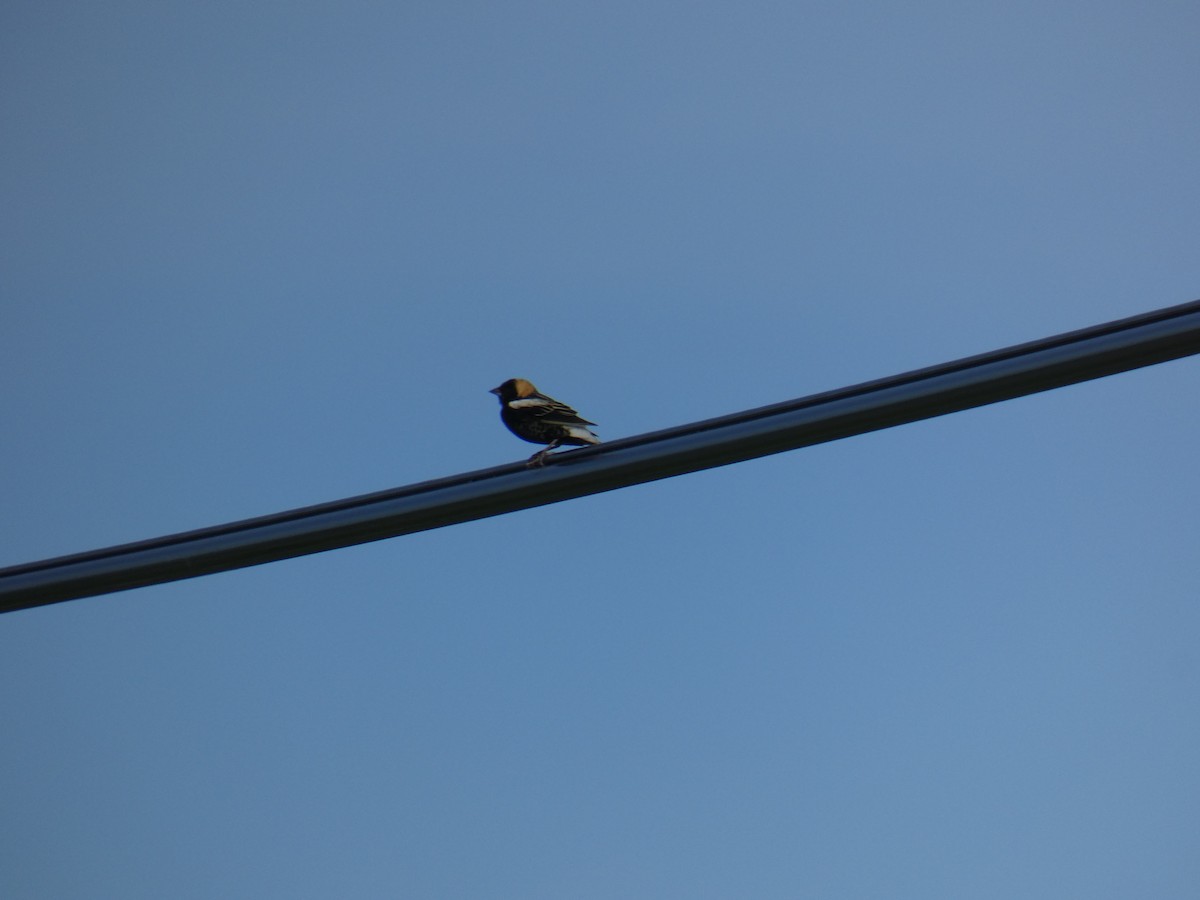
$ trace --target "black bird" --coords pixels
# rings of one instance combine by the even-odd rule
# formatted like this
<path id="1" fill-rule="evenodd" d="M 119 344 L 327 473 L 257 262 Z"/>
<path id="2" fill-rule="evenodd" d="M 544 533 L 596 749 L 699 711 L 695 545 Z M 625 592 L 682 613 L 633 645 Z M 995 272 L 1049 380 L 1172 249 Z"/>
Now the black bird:
<path id="1" fill-rule="evenodd" d="M 550 452 L 560 445 L 580 446 L 600 443 L 600 439 L 586 427 L 595 424 L 579 416 L 575 409 L 539 392 L 530 381 L 518 378 L 508 380 L 490 392 L 498 396 L 501 406 L 501 419 L 512 433 L 525 441 L 549 445 L 528 459 L 528 466 L 541 466 Z"/>

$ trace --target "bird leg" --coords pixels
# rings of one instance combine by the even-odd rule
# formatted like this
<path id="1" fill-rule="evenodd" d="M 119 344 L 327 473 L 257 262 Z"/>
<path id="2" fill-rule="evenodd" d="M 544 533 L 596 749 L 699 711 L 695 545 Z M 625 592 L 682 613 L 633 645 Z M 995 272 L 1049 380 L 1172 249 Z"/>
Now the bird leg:
<path id="1" fill-rule="evenodd" d="M 546 456 L 553 450 L 561 444 L 560 440 L 556 439 L 547 446 L 530 457 L 525 465 L 530 468 L 544 466 Z"/>

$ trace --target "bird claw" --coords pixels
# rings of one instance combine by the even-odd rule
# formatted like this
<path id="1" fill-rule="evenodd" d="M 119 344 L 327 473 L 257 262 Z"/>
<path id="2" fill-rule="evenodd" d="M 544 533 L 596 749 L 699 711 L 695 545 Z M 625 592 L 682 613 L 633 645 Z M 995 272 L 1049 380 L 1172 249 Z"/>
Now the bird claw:
<path id="1" fill-rule="evenodd" d="M 526 464 L 527 468 L 543 467 L 545 464 L 546 457 L 555 449 L 560 445 L 560 441 L 556 439 L 547 446 L 530 457 Z"/>

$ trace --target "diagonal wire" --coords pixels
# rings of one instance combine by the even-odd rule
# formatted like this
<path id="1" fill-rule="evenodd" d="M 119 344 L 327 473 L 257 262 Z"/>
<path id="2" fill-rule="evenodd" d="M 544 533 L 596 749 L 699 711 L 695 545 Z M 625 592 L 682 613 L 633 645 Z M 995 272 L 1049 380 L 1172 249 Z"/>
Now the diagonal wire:
<path id="1" fill-rule="evenodd" d="M 1200 300 L 1177 306 L 858 385 L 555 455 L 543 469 L 530 469 L 515 463 L 204 529 L 0 569 L 0 613 L 245 567 L 465 522 L 742 461 L 997 402 L 1200 353 Z"/>

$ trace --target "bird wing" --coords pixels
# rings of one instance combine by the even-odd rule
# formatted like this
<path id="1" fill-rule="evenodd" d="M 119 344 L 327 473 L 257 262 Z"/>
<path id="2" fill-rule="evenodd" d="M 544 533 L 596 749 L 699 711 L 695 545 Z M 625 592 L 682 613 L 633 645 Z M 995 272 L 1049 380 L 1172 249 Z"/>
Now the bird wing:
<path id="1" fill-rule="evenodd" d="M 575 409 L 561 402 L 539 393 L 527 397 L 516 399 L 507 404 L 508 408 L 525 412 L 549 423 L 567 425 L 593 425 L 597 424 L 580 417 Z"/>

